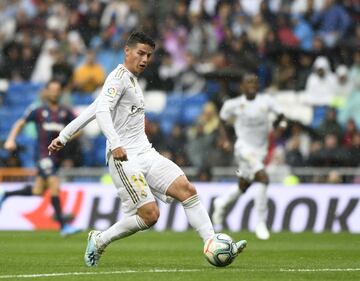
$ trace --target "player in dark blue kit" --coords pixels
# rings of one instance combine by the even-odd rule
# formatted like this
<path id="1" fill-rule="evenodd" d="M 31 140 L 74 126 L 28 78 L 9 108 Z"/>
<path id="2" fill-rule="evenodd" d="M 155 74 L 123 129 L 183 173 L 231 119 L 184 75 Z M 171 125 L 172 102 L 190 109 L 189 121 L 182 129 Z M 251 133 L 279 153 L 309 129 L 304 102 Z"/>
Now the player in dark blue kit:
<path id="1" fill-rule="evenodd" d="M 58 154 L 49 155 L 48 146 L 52 139 L 56 138 L 61 130 L 74 118 L 73 113 L 67 108 L 59 103 L 62 89 L 61 85 L 58 81 L 52 80 L 45 86 L 44 97 L 44 103 L 37 107 L 30 108 L 25 112 L 24 116 L 16 121 L 12 128 L 3 147 L 10 152 L 16 150 L 16 138 L 27 122 L 34 122 L 36 126 L 38 140 L 37 145 L 36 157 L 38 173 L 35 180 L 34 186 L 26 185 L 23 189 L 9 192 L 0 193 L 0 208 L 5 199 L 11 196 L 23 196 L 40 195 L 44 194 L 45 189 L 49 189 L 51 196 L 51 202 L 55 212 L 55 216 L 60 225 L 60 233 L 64 236 L 76 233 L 79 230 L 65 223 L 61 208 L 59 197 L 60 185 L 60 180 L 57 174 L 57 170 L 60 164 L 60 159 Z"/>

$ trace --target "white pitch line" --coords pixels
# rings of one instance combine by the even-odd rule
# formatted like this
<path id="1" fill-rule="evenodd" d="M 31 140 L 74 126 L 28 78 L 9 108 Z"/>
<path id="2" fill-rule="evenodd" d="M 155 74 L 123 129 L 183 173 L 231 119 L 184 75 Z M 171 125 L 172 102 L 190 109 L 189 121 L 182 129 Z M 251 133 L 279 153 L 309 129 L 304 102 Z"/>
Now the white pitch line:
<path id="1" fill-rule="evenodd" d="M 146 270 L 142 271 L 138 270 L 132 270 L 114 271 L 110 271 L 106 272 L 102 271 L 98 272 L 62 272 L 58 273 L 30 274 L 8 275 L 0 275 L 0 279 L 21 278 L 34 278 L 49 277 L 70 276 L 92 275 L 101 275 L 122 274 L 144 273 L 162 273 L 183 272 L 198 272 L 203 270 L 197 269 L 155 269 L 153 270 Z"/>
<path id="2" fill-rule="evenodd" d="M 303 268 L 305 269 L 280 269 L 281 272 L 345 272 L 360 271 L 360 268 L 335 268 L 311 269 L 307 269 Z"/>
<path id="3" fill-rule="evenodd" d="M 203 272 L 207 270 L 203 269 L 153 269 L 151 270 L 134 270 L 112 271 L 103 271 L 95 272 L 97 271 L 89 272 L 67 272 L 35 274 L 29 274 L 7 275 L 0 275 L 0 279 L 30 278 L 56 277 L 67 276 L 97 275 L 108 275 L 125 274 L 148 273 L 176 273 L 199 272 Z M 301 269 L 246 269 L 228 269 L 229 271 L 236 272 L 347 272 L 360 271 L 360 268 L 338 268 L 308 269 L 305 268 Z"/>

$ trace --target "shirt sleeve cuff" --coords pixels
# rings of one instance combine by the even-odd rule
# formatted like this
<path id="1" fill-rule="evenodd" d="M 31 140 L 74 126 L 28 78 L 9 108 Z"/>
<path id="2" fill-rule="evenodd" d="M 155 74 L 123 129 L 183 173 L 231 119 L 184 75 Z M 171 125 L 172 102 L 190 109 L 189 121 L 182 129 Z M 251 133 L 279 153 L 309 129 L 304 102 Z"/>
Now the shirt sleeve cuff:
<path id="1" fill-rule="evenodd" d="M 60 133 L 59 135 L 59 139 L 62 144 L 65 145 L 66 145 L 67 141 L 68 143 L 69 138 L 65 137 L 64 134 Z"/>
<path id="2" fill-rule="evenodd" d="M 120 141 L 121 140 L 118 139 L 114 140 L 110 142 L 111 150 L 112 151 L 116 149 L 117 148 L 122 146 Z"/>

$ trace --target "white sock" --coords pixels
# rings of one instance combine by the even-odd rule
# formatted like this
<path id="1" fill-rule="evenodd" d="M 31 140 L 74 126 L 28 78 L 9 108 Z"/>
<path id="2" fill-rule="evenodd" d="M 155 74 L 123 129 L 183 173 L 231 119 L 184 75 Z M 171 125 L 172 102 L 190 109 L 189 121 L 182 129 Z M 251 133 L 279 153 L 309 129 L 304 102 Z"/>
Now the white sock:
<path id="1" fill-rule="evenodd" d="M 242 191 L 238 186 L 236 189 L 236 190 L 230 192 L 224 195 L 217 198 L 216 199 L 219 203 L 222 209 L 227 210 L 231 208 L 236 202 L 240 196 L 243 192 Z"/>
<path id="2" fill-rule="evenodd" d="M 267 202 L 267 185 L 266 185 L 262 183 L 257 183 L 257 192 L 255 198 L 255 208 L 257 215 L 257 222 L 259 223 L 266 222 Z"/>
<path id="3" fill-rule="evenodd" d="M 132 215 L 134 216 L 126 216 L 106 230 L 102 232 L 97 236 L 97 240 L 100 244 L 101 245 L 107 245 L 111 243 L 113 241 L 124 238 L 133 234 L 139 231 L 139 230 L 143 230 L 148 229 L 148 227 L 144 222 L 142 218 L 137 215 Z"/>
<path id="4" fill-rule="evenodd" d="M 204 242 L 208 239 L 215 233 L 210 219 L 208 214 L 206 210 L 200 201 L 198 195 L 194 195 L 182 202 L 183 207 L 189 223 L 198 233 Z"/>

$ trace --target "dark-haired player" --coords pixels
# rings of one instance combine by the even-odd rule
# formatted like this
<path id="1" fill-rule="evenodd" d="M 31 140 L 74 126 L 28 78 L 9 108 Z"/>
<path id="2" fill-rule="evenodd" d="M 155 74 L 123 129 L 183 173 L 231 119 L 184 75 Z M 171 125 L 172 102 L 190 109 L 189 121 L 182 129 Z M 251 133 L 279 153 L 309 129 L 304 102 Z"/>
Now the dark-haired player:
<path id="1" fill-rule="evenodd" d="M 189 222 L 198 233 L 204 242 L 215 233 L 209 217 L 198 196 L 195 188 L 188 180 L 181 169 L 173 162 L 159 154 L 152 146 L 145 133 L 144 126 L 145 115 L 144 98 L 137 76 L 144 71 L 148 64 L 155 47 L 154 41 L 142 32 L 135 32 L 130 35 L 125 47 L 125 63 L 117 66 L 109 75 L 104 84 L 100 95 L 87 109 L 68 125 L 50 145 L 49 150 L 54 152 L 62 148 L 75 132 L 84 126 L 95 117 L 107 140 L 106 157 L 112 179 L 117 189 L 122 202 L 122 210 L 124 215 L 122 219 L 104 231 L 93 231 L 89 233 L 87 246 L 84 259 L 87 266 L 96 266 L 105 247 L 115 240 L 122 239 L 139 231 L 147 229 L 157 222 L 159 215 L 159 208 L 155 200 L 154 196 L 165 202 L 175 199 L 181 202 Z M 237 244 L 240 252 L 246 245 L 246 241 L 242 240 Z"/>

